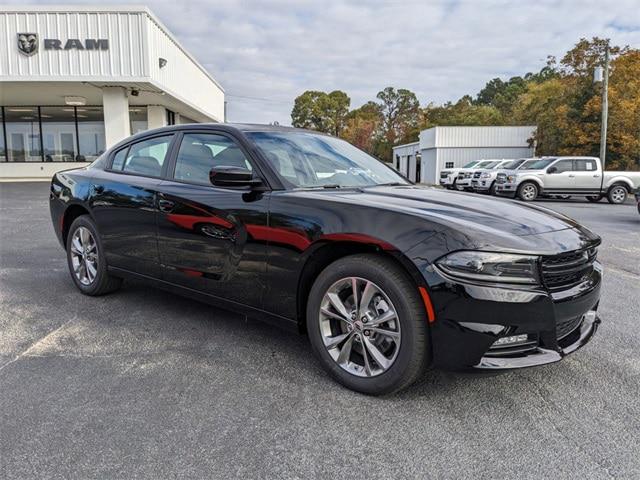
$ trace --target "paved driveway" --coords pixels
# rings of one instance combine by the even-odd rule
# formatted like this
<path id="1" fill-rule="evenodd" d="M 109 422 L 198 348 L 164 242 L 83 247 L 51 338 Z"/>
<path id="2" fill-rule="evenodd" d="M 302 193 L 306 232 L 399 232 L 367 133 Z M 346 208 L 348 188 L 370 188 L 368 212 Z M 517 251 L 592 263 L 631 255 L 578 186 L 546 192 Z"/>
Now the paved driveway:
<path id="1" fill-rule="evenodd" d="M 605 238 L 601 251 L 606 277 L 600 311 L 605 320 L 592 344 L 559 364 L 487 378 L 432 371 L 411 389 L 388 398 L 371 398 L 345 390 L 327 377 L 312 356 L 306 339 L 190 300 L 131 283 L 110 297 L 90 298 L 78 294 L 66 269 L 64 253 L 55 239 L 49 220 L 46 183 L 0 185 L 0 478 L 310 478 L 640 478 L 640 216 L 632 205 L 545 202 L 546 206 L 574 216 Z"/>

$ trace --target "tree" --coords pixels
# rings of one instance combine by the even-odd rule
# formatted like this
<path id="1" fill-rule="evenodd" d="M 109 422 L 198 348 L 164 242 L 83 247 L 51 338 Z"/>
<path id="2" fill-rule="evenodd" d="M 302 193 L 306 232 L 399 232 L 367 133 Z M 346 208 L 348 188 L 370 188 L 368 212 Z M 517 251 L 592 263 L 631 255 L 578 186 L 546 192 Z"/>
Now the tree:
<path id="1" fill-rule="evenodd" d="M 422 124 L 423 128 L 430 128 L 436 126 L 453 126 L 460 125 L 471 126 L 494 125 L 500 125 L 504 123 L 502 114 L 497 108 L 491 105 L 479 105 L 475 104 L 470 96 L 464 96 L 455 103 L 448 102 L 441 106 L 430 104 L 423 110 L 423 120 Z"/>
<path id="2" fill-rule="evenodd" d="M 347 115 L 346 126 L 342 134 L 342 138 L 373 155 L 378 155 L 377 146 L 379 143 L 379 134 L 381 129 L 382 117 L 381 106 L 374 102 L 370 101 L 357 109 L 353 110 Z"/>
<path id="3" fill-rule="evenodd" d="M 408 142 L 417 139 L 419 133 L 420 107 L 419 102 L 415 94 L 409 90 L 405 89 L 400 89 L 396 90 L 392 87 L 388 87 L 377 94 L 377 98 L 381 101 L 380 106 L 380 110 L 382 115 L 380 157 L 386 161 L 391 161 L 392 147 L 398 144 Z"/>
<path id="4" fill-rule="evenodd" d="M 346 118 L 349 112 L 350 99 L 346 93 L 341 91 L 336 90 L 329 93 L 318 91 L 306 91 L 295 99 L 293 109 L 291 114 L 293 127 L 312 129 L 337 136 L 341 134 L 345 126 Z"/>

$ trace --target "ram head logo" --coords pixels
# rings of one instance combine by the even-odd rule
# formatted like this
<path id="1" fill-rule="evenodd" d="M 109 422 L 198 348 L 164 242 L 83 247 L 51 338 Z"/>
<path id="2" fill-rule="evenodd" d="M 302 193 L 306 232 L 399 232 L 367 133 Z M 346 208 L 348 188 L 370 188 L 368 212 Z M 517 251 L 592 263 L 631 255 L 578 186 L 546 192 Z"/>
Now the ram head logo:
<path id="1" fill-rule="evenodd" d="M 31 56 L 38 52 L 38 35 L 35 33 L 17 33 L 18 46 L 18 50 L 23 54 L 27 56 Z"/>

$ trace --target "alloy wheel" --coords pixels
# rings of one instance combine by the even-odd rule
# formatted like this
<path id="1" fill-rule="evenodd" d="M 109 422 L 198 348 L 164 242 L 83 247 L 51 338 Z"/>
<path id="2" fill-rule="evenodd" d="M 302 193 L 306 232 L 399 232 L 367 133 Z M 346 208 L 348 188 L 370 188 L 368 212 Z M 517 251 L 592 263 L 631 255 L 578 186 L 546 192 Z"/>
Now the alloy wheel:
<path id="1" fill-rule="evenodd" d="M 81 284 L 87 286 L 93 284 L 98 272 L 98 251 L 95 239 L 89 229 L 83 226 L 79 226 L 73 233 L 71 244 L 71 261 L 74 275 Z"/>
<path id="2" fill-rule="evenodd" d="M 612 190 L 611 194 L 611 198 L 615 204 L 623 203 L 625 201 L 626 197 L 626 190 L 622 187 L 616 187 Z"/>
<path id="3" fill-rule="evenodd" d="M 341 368 L 354 375 L 362 377 L 372 377 L 382 374 L 392 366 L 399 352 L 401 338 L 400 323 L 396 310 L 388 296 L 381 288 L 369 280 L 358 277 L 347 277 L 337 281 L 327 290 L 322 300 L 319 315 L 320 331 L 325 348 L 332 358 Z"/>
<path id="4" fill-rule="evenodd" d="M 521 194 L 524 200 L 531 201 L 529 200 L 534 200 L 537 195 L 537 191 L 536 187 L 530 184 L 529 184 L 522 186 Z"/>

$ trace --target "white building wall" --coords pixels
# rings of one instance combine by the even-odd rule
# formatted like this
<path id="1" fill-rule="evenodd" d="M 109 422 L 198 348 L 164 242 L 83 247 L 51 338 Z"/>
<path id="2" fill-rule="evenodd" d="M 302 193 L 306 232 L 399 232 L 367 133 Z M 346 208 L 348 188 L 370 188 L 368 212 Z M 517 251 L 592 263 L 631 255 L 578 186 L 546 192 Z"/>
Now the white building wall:
<path id="1" fill-rule="evenodd" d="M 472 148 L 479 147 L 521 147 L 527 145 L 536 130 L 536 126 L 440 126 L 422 131 L 420 135 L 420 149 L 455 147 L 468 147 Z"/>
<path id="2" fill-rule="evenodd" d="M 108 76 L 112 81 L 138 79 L 149 75 L 145 65 L 144 30 L 144 20 L 143 13 L 122 12 L 94 12 L 86 11 L 74 12 L 53 10 L 44 12 L 30 11 L 22 12 L 0 11 L 0 24 L 4 33 L 0 37 L 0 80 L 24 80 L 27 76 L 30 80 L 45 81 L 49 80 L 56 81 L 78 78 L 84 81 L 99 81 Z M 96 39 L 105 38 L 109 40 L 109 50 L 87 50 L 79 51 L 45 50 L 43 43 L 44 38 L 61 39 L 63 46 L 67 39 Z M 18 33 L 30 33 L 35 31 L 39 36 L 39 53 L 29 57 L 15 54 Z"/>
<path id="3" fill-rule="evenodd" d="M 437 175 L 437 163 L 438 153 L 436 149 L 431 149 L 429 150 L 424 150 L 421 152 L 422 156 L 421 183 L 430 184 L 438 184 Z"/>
<path id="4" fill-rule="evenodd" d="M 150 75 L 152 79 L 160 88 L 196 109 L 206 112 L 217 121 L 224 122 L 224 92 L 221 86 L 170 37 L 165 31 L 161 29 L 154 19 L 149 17 L 147 25 L 148 43 L 148 60 L 150 67 Z M 159 62 L 160 57 L 167 60 L 167 65 L 160 69 Z M 217 88 L 212 88 L 212 83 L 216 84 Z"/>

